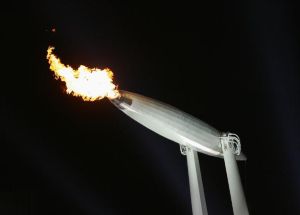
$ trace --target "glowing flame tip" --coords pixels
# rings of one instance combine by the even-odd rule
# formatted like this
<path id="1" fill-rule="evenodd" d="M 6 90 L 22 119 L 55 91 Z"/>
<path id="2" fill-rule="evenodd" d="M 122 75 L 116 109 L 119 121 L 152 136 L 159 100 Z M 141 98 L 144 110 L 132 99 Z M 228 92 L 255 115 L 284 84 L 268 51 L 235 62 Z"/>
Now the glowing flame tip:
<path id="1" fill-rule="evenodd" d="M 65 66 L 57 56 L 53 54 L 54 47 L 49 46 L 47 50 L 47 58 L 50 66 L 50 70 L 54 71 L 55 78 L 60 80 L 66 83 L 67 88 L 66 92 L 75 96 L 80 96 L 83 100 L 88 101 L 92 101 L 99 100 L 105 97 L 112 99 L 119 97 L 120 95 L 116 85 L 113 82 L 113 73 L 110 69 L 106 68 L 102 70 L 97 68 L 89 68 L 81 64 L 75 71 L 70 65 Z"/>

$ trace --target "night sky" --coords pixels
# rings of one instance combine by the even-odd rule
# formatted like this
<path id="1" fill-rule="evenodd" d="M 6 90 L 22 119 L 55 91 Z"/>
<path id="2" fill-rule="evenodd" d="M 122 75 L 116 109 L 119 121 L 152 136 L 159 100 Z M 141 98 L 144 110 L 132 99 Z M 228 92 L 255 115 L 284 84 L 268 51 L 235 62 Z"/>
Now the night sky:
<path id="1" fill-rule="evenodd" d="M 86 102 L 65 93 L 65 84 L 55 79 L 46 60 L 46 51 L 49 45 L 56 46 L 55 52 L 63 62 L 76 68 L 82 64 L 90 67 L 109 68 L 114 72 L 115 80 L 120 89 L 135 92 L 163 101 L 197 117 L 221 131 L 232 131 L 241 137 L 242 150 L 249 159 L 245 162 L 238 162 L 250 214 L 300 214 L 300 36 L 299 7 L 295 1 L 284 0 L 206 1 L 191 3 L 185 1 L 171 2 L 139 1 L 135 2 L 113 1 L 47 0 L 21 3 L 12 0 L 9 6 L 2 7 L 1 44 L 2 59 L 1 64 L 1 95 L 0 208 L 0 215 L 63 215 L 67 214 L 104 215 L 191 215 L 191 209 L 186 160 L 180 152 L 179 145 L 156 134 L 129 118 L 110 103 L 108 99 L 92 102 Z M 233 215 L 223 159 L 199 155 L 209 215 Z"/>

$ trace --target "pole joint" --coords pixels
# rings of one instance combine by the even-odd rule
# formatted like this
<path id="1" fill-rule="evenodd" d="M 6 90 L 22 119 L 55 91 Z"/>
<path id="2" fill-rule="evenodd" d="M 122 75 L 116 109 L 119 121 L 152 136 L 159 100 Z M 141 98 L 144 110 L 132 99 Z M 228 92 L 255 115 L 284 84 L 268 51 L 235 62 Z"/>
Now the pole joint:
<path id="1" fill-rule="evenodd" d="M 241 146 L 240 139 L 237 134 L 231 133 L 223 133 L 220 138 L 220 142 L 219 147 L 221 147 L 223 151 L 223 152 L 229 150 L 234 154 L 236 155 L 240 155 L 241 150 Z"/>
<path id="2" fill-rule="evenodd" d="M 186 146 L 180 144 L 180 151 L 182 155 L 186 156 L 187 154 L 187 150 L 188 150 L 190 149 Z"/>

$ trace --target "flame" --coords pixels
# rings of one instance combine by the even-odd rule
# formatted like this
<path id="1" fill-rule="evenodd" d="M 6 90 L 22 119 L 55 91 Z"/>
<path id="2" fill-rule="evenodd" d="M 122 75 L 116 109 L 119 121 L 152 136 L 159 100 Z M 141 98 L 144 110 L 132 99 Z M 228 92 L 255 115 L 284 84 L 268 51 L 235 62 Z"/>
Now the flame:
<path id="1" fill-rule="evenodd" d="M 92 101 L 99 100 L 105 97 L 112 99 L 119 97 L 120 95 L 116 85 L 113 82 L 113 74 L 111 70 L 107 68 L 102 70 L 97 68 L 89 68 L 85 66 L 81 65 L 76 71 L 71 66 L 62 64 L 60 60 L 57 56 L 53 54 L 54 47 L 49 47 L 47 51 L 47 58 L 50 65 L 50 69 L 54 72 L 56 78 L 66 83 L 67 88 L 66 92 L 75 96 L 82 97 L 83 100 L 88 101 Z"/>

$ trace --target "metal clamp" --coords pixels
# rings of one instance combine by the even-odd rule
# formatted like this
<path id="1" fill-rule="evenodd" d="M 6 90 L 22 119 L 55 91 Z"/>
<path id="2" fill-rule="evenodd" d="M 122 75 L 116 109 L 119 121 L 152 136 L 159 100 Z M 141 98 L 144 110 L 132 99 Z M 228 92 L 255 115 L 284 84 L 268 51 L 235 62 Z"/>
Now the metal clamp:
<path id="1" fill-rule="evenodd" d="M 182 155 L 186 155 L 187 153 L 188 148 L 185 146 L 180 144 L 180 151 Z"/>
<path id="2" fill-rule="evenodd" d="M 238 135 L 231 133 L 223 133 L 221 137 L 220 138 L 220 143 L 219 147 L 220 147 L 224 150 L 231 150 L 233 154 L 238 155 L 240 155 L 241 150 L 241 146 L 240 139 L 238 136 Z"/>

